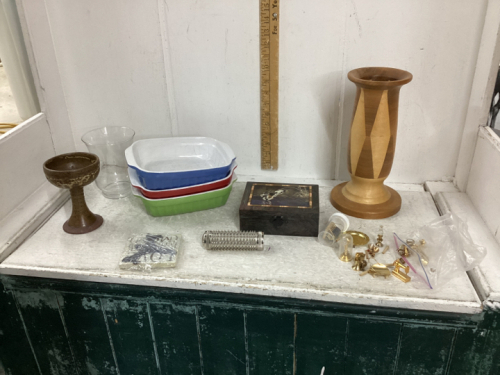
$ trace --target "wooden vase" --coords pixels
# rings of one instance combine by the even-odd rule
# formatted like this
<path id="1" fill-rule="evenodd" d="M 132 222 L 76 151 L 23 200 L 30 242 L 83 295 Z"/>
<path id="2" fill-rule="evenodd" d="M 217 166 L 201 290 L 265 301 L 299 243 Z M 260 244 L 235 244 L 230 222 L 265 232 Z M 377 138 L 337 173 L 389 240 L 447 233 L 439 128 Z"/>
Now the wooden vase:
<path id="1" fill-rule="evenodd" d="M 351 176 L 351 180 L 336 186 L 331 193 L 331 202 L 334 207 L 345 214 L 360 218 L 375 219 L 385 218 L 395 214 L 401 209 L 401 197 L 396 191 L 384 185 L 384 181 L 388 176 L 392 167 L 395 149 L 397 130 L 399 91 L 401 87 L 412 80 L 412 74 L 406 71 L 392 68 L 378 67 L 368 67 L 353 70 L 348 73 L 348 77 L 357 87 L 354 113 L 351 128 L 348 149 L 348 169 Z"/>

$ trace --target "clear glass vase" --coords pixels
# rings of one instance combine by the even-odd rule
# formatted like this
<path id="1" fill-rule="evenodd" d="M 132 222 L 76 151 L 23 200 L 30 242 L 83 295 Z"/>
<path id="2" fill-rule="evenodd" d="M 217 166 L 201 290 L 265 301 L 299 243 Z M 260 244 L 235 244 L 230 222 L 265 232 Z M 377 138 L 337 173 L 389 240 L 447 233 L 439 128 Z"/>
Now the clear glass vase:
<path id="1" fill-rule="evenodd" d="M 128 167 L 125 156 L 125 149 L 132 144 L 135 133 L 133 129 L 126 127 L 108 126 L 90 131 L 83 135 L 81 139 L 86 145 L 89 151 L 97 155 L 100 159 L 100 172 L 95 181 L 98 187 L 106 198 L 115 199 L 125 197 L 131 194 L 131 186 L 128 174 Z"/>

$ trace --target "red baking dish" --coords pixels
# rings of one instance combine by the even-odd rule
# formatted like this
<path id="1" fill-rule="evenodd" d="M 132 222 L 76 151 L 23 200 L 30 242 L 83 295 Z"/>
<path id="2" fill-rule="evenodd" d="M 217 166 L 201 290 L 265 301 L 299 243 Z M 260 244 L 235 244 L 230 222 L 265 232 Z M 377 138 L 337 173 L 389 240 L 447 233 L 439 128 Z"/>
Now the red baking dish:
<path id="1" fill-rule="evenodd" d="M 223 188 L 228 186 L 231 182 L 237 165 L 234 165 L 228 175 L 222 179 L 197 185 L 163 190 L 149 190 L 142 186 L 138 178 L 134 169 L 128 168 L 129 177 L 132 185 L 141 191 L 143 196 L 152 199 L 160 199 L 176 197 L 200 193 Z"/>

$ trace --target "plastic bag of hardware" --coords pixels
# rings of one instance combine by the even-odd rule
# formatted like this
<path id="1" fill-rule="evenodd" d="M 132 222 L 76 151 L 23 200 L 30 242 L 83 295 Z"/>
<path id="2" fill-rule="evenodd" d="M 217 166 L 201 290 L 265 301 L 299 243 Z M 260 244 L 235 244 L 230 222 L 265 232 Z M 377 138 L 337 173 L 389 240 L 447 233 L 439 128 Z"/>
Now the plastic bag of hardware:
<path id="1" fill-rule="evenodd" d="M 414 240 L 403 241 L 398 235 L 394 233 L 394 238 L 396 246 L 396 255 L 398 258 L 397 262 L 401 265 L 403 270 L 406 270 L 406 276 L 399 271 L 400 275 L 399 279 L 406 282 L 411 282 L 411 285 L 416 288 L 433 289 L 429 276 L 424 265 L 427 264 L 427 259 L 422 255 L 416 251 L 409 244 Z"/>
<path id="2" fill-rule="evenodd" d="M 430 288 L 435 289 L 441 287 L 451 280 L 467 271 L 471 270 L 482 262 L 486 254 L 486 249 L 475 244 L 472 240 L 468 231 L 467 224 L 455 215 L 448 213 L 431 222 L 415 231 L 411 236 L 411 238 L 405 241 L 409 248 L 410 254 L 407 259 L 414 264 L 421 265 L 424 271 Z"/>

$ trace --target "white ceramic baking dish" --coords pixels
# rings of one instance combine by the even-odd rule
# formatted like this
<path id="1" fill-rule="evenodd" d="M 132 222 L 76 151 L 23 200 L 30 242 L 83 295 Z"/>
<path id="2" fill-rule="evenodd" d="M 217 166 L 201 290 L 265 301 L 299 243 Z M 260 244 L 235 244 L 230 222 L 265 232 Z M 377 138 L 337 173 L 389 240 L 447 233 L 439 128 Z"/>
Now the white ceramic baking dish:
<path id="1" fill-rule="evenodd" d="M 133 143 L 125 152 L 128 165 L 137 172 L 137 176 L 143 187 L 152 190 L 161 190 L 195 185 L 222 179 L 228 175 L 235 157 L 234 153 L 228 145 L 215 139 L 204 137 L 172 137 L 140 140 Z"/>

